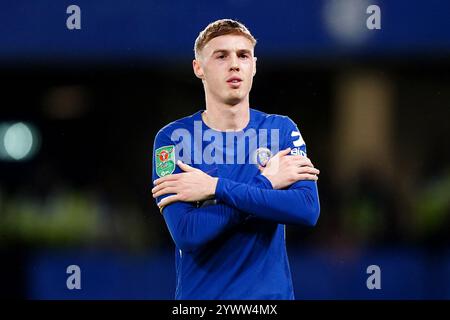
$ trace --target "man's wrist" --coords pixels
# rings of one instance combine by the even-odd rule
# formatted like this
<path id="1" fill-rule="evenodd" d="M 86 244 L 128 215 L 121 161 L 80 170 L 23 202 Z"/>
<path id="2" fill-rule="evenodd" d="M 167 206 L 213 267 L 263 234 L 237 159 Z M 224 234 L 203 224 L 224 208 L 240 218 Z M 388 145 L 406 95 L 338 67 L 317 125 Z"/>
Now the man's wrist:
<path id="1" fill-rule="evenodd" d="M 209 195 L 208 193 L 209 198 L 214 198 L 216 194 L 216 191 L 218 182 L 218 178 L 216 177 L 212 177 L 210 190 L 209 191 Z"/>
<path id="2" fill-rule="evenodd" d="M 257 176 L 257 179 L 261 179 L 259 180 L 263 182 L 266 187 L 267 188 L 271 189 L 275 189 L 272 182 L 266 175 L 262 174 Z"/>
<path id="3" fill-rule="evenodd" d="M 263 174 L 265 173 L 263 172 L 260 174 L 269 181 L 273 189 L 277 189 L 276 188 L 274 184 L 274 182 L 270 177 L 270 175 Z"/>

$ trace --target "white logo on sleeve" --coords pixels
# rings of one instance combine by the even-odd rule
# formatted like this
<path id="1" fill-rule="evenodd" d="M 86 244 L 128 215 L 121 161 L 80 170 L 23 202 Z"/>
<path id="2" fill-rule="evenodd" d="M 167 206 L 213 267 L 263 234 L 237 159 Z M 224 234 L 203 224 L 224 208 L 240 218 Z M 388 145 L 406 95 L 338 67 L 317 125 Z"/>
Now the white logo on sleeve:
<path id="1" fill-rule="evenodd" d="M 305 143 L 299 131 L 292 131 L 291 136 L 292 137 L 298 137 L 298 139 L 292 142 L 295 147 L 299 147 L 305 144 Z"/>
<path id="2" fill-rule="evenodd" d="M 307 157 L 305 156 L 307 156 L 305 152 L 298 147 L 294 147 L 296 148 L 292 148 L 290 154 L 293 155 L 299 155 Z"/>

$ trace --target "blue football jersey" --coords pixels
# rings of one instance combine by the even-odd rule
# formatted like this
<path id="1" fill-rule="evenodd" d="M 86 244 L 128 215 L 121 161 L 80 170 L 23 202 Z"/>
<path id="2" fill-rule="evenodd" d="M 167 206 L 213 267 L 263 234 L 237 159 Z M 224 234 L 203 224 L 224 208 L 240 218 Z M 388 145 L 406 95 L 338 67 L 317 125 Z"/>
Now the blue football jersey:
<path id="1" fill-rule="evenodd" d="M 291 154 L 306 155 L 306 146 L 298 127 L 289 117 L 265 113 L 251 108 L 249 123 L 241 132 L 223 132 L 210 129 L 202 120 L 202 111 L 168 124 L 156 134 L 153 152 L 153 181 L 160 177 L 183 172 L 175 163 L 180 160 L 213 176 L 218 177 L 215 198 L 201 203 L 175 202 L 163 208 L 162 214 L 175 245 L 176 281 L 175 299 L 295 299 L 285 240 L 285 224 L 315 225 L 319 216 L 320 206 L 316 181 L 299 181 L 284 190 L 275 190 L 268 179 L 261 175 L 258 166 L 262 166 L 278 151 L 291 147 Z M 157 203 L 168 194 L 156 199 Z"/>

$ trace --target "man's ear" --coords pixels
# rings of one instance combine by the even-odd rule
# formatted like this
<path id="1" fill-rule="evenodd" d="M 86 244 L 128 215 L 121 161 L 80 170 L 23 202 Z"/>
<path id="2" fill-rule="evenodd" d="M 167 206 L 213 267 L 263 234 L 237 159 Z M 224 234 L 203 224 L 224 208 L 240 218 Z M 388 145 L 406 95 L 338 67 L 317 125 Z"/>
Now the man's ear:
<path id="1" fill-rule="evenodd" d="M 254 67 L 253 76 L 255 76 L 256 72 L 256 65 L 257 57 L 254 57 Z"/>
<path id="2" fill-rule="evenodd" d="M 194 59 L 193 62 L 193 69 L 194 73 L 199 79 L 203 79 L 204 77 L 203 69 L 202 68 L 200 63 L 199 60 Z"/>

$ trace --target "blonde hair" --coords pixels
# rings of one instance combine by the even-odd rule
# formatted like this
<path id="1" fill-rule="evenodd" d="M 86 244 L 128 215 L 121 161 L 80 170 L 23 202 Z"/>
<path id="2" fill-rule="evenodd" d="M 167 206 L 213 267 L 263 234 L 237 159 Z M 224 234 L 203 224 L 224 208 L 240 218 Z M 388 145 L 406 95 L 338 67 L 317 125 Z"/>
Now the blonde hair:
<path id="1" fill-rule="evenodd" d="M 214 38 L 224 35 L 232 34 L 241 35 L 245 37 L 251 41 L 254 47 L 257 42 L 245 25 L 238 21 L 230 19 L 222 19 L 210 23 L 205 29 L 200 32 L 195 42 L 194 48 L 195 56 L 196 60 L 199 53 L 204 47 L 208 42 Z"/>

